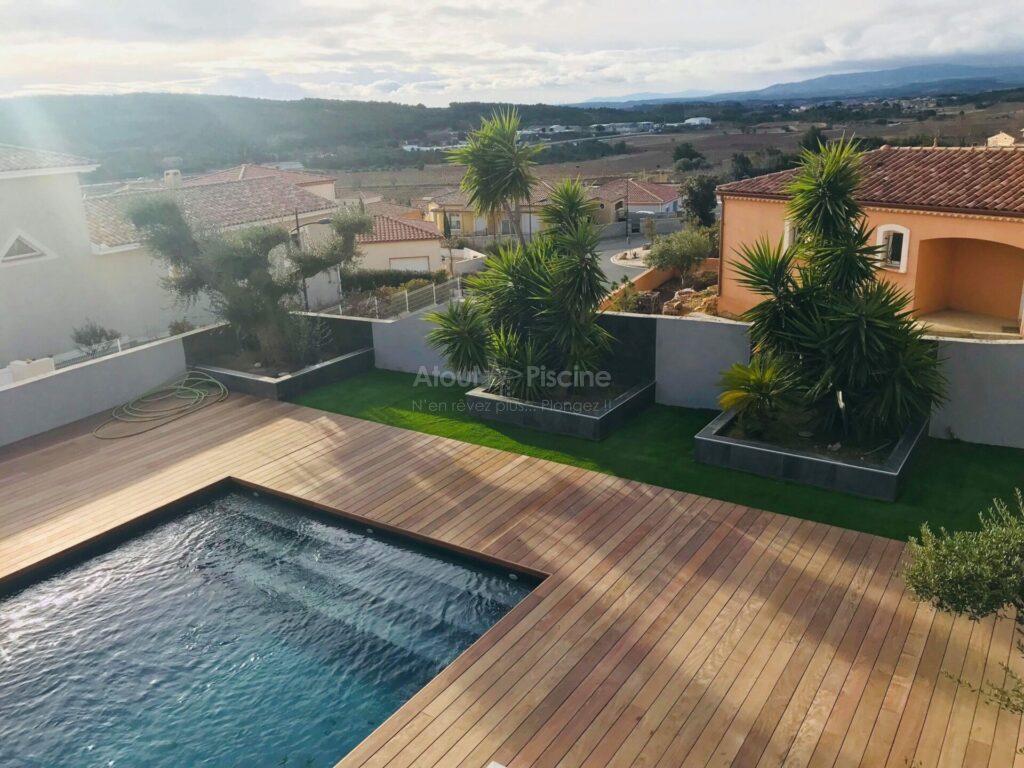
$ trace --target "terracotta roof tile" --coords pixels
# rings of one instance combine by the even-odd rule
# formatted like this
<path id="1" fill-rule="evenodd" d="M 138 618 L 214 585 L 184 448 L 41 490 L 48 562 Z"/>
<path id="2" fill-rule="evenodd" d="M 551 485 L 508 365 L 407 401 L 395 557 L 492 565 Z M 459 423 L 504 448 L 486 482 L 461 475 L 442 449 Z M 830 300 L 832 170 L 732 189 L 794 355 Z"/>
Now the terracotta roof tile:
<path id="1" fill-rule="evenodd" d="M 91 166 L 97 165 L 94 161 L 73 155 L 45 150 L 34 149 L 0 143 L 0 173 L 23 171 Z"/>
<path id="2" fill-rule="evenodd" d="M 458 209 L 469 209 L 469 195 L 458 188 L 438 192 L 426 198 L 428 203 L 433 203 L 443 207 Z M 534 207 L 546 204 L 554 188 L 552 184 L 545 180 L 540 179 L 533 188 L 531 203 Z M 594 197 L 599 197 L 597 188 L 593 188 Z M 668 185 L 657 185 L 647 184 L 647 186 L 658 186 L 665 187 Z M 675 193 L 668 200 L 675 199 Z M 631 187 L 631 195 L 635 188 Z"/>
<path id="3" fill-rule="evenodd" d="M 128 245 L 139 241 L 139 234 L 127 217 L 128 209 L 140 200 L 160 196 L 169 196 L 178 202 L 189 221 L 196 225 L 219 230 L 245 225 L 255 225 L 279 221 L 295 213 L 306 214 L 322 211 L 328 216 L 336 207 L 329 201 L 277 177 L 263 177 L 249 180 L 206 184 L 172 190 L 132 192 L 87 198 L 84 202 L 91 240 L 94 244 L 109 247 Z"/>
<path id="4" fill-rule="evenodd" d="M 629 204 L 660 204 L 669 203 L 679 197 L 678 187 L 668 184 L 632 180 L 628 180 Z M 598 186 L 595 191 L 598 198 L 606 202 L 614 202 L 626 198 L 627 179 L 618 179 Z"/>
<path id="5" fill-rule="evenodd" d="M 1000 215 L 1024 216 L 1024 148 L 997 147 L 946 148 L 940 147 L 885 147 L 864 153 L 861 179 L 856 198 L 864 205 L 972 212 Z M 796 169 L 724 184 L 717 189 L 720 195 L 750 196 L 787 199 L 786 187 L 795 175 Z"/>
<path id="6" fill-rule="evenodd" d="M 283 170 L 252 164 L 243 164 L 234 167 L 189 178 L 183 181 L 183 186 L 192 186 L 230 181 L 239 181 L 260 178 L 275 177 L 299 186 L 336 182 L 335 178 L 303 171 Z"/>
<path id="7" fill-rule="evenodd" d="M 440 206 L 445 206 L 465 208 L 469 206 L 468 199 L 468 195 L 458 188 L 436 194 L 430 197 L 429 202 L 434 203 Z"/>
<path id="8" fill-rule="evenodd" d="M 440 234 L 433 223 L 408 220 L 385 215 L 374 215 L 374 228 L 371 234 L 357 236 L 357 242 L 365 244 L 372 243 L 423 240 L 436 240 L 440 238 Z"/>
<path id="9" fill-rule="evenodd" d="M 372 215 L 385 215 L 399 218 L 403 218 L 412 214 L 422 217 L 422 211 L 418 208 L 403 205 L 384 200 L 364 204 L 365 212 Z"/>

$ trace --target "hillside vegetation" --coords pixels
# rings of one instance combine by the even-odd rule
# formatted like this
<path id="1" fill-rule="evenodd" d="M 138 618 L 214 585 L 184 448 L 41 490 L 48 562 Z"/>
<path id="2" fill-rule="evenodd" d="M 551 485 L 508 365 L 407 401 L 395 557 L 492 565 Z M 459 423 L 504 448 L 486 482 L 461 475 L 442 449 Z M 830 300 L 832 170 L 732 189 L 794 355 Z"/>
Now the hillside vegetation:
<path id="1" fill-rule="evenodd" d="M 457 103 L 441 109 L 391 103 L 309 99 L 292 101 L 177 94 L 132 94 L 111 96 L 53 96 L 0 100 L 0 142 L 82 153 L 103 163 L 99 178 L 123 178 L 162 172 L 165 158 L 180 158 L 182 170 L 192 172 L 244 162 L 301 159 L 319 167 L 354 168 L 394 167 L 417 164 L 425 159 L 400 150 L 400 142 L 426 140 L 431 132 L 466 131 L 497 105 L 481 103 Z M 694 113 L 691 106 L 676 105 L 640 112 L 601 108 L 578 108 L 542 105 L 520 106 L 524 124 L 575 124 L 650 119 Z"/>
<path id="2" fill-rule="evenodd" d="M 456 138 L 499 105 L 477 102 L 454 103 L 446 107 L 316 99 L 292 101 L 184 94 L 127 94 L 24 97 L 0 100 L 0 142 L 67 151 L 93 158 L 102 164 L 92 181 L 157 175 L 173 164 L 189 174 L 244 162 L 298 160 L 313 168 L 359 171 L 414 168 L 445 162 L 441 152 L 411 153 L 400 149 L 402 141 L 429 143 L 439 138 Z M 715 130 L 689 133 L 697 139 L 710 140 L 726 131 L 736 134 L 763 132 L 763 126 L 793 123 L 839 125 L 858 135 L 874 135 L 871 125 L 902 121 L 901 134 L 909 124 L 920 125 L 909 133 L 937 133 L 936 127 L 921 125 L 925 120 L 945 120 L 941 133 L 961 134 L 968 124 L 953 129 L 957 110 L 966 109 L 969 123 L 974 109 L 985 109 L 988 119 L 996 116 L 991 107 L 1021 99 L 1022 90 L 937 98 L 937 109 L 906 112 L 895 102 L 864 104 L 834 101 L 819 103 L 796 116 L 785 103 L 741 102 L 652 104 L 638 107 L 518 105 L 523 125 L 589 125 L 597 123 L 642 121 L 677 123 L 700 114 L 715 120 Z M 632 139 L 628 148 L 610 142 L 552 145 L 539 161 L 550 163 L 575 163 L 622 157 L 634 151 Z M 742 151 L 743 137 L 729 138 L 731 151 Z M 635 162 L 618 170 L 631 172 Z"/>

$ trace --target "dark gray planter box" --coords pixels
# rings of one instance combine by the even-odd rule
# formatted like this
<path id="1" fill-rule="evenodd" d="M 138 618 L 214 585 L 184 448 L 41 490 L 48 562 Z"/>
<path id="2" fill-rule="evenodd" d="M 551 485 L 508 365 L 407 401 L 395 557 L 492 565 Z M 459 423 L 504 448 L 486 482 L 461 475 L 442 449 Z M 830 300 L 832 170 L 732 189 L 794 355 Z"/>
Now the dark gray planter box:
<path id="1" fill-rule="evenodd" d="M 637 385 L 600 407 L 585 412 L 510 398 L 487 392 L 485 387 L 478 387 L 466 393 L 465 397 L 470 414 L 481 419 L 509 424 L 550 433 L 561 434 L 598 441 L 603 439 L 626 419 L 654 402 L 655 385 L 653 381 Z"/>
<path id="2" fill-rule="evenodd" d="M 898 496 L 912 458 L 926 432 L 927 420 L 907 429 L 885 460 L 877 464 L 836 458 L 775 446 L 763 442 L 729 437 L 722 434 L 735 417 L 735 412 L 725 411 L 718 416 L 695 436 L 695 457 L 699 462 L 859 496 L 893 502 Z"/>
<path id="3" fill-rule="evenodd" d="M 200 365 L 194 366 L 196 370 L 205 372 L 222 383 L 231 391 L 273 400 L 287 400 L 314 388 L 344 380 L 374 368 L 374 349 L 370 347 L 351 352 L 279 377 L 259 375 L 212 366 Z"/>

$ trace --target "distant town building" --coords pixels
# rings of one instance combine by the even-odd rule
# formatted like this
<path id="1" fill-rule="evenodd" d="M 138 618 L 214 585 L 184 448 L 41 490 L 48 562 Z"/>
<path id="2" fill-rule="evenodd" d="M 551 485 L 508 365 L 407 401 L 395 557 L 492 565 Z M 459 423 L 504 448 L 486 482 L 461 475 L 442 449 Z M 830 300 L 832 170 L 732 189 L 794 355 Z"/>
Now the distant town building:
<path id="1" fill-rule="evenodd" d="M 685 119 L 683 124 L 686 126 L 695 127 L 706 127 L 712 125 L 712 119 L 708 117 L 694 117 Z"/>
<path id="2" fill-rule="evenodd" d="M 304 164 L 299 161 L 280 161 L 276 162 L 264 163 L 263 165 L 268 168 L 287 171 L 300 171 L 304 170 Z"/>
<path id="3" fill-rule="evenodd" d="M 1017 143 L 1014 136 L 1004 131 L 1001 131 L 987 138 L 987 146 L 992 147 L 1006 147 L 1013 146 Z"/>
<path id="4" fill-rule="evenodd" d="M 632 133 L 651 132 L 655 130 L 655 123 L 651 121 L 639 121 L 637 122 L 622 122 L 598 124 L 593 124 L 588 126 L 589 130 L 599 133 L 611 133 L 615 134 L 624 133 Z"/>

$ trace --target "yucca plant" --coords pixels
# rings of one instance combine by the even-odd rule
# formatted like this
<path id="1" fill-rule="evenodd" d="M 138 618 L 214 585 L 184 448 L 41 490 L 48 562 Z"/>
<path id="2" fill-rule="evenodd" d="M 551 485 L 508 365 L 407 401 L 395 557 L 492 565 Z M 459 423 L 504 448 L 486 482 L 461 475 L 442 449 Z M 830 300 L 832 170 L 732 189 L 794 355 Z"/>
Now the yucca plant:
<path id="1" fill-rule="evenodd" d="M 859 181 L 861 160 L 857 141 L 843 138 L 820 146 L 815 150 L 803 149 L 801 156 L 801 167 L 786 191 L 790 194 L 789 214 L 801 234 L 829 242 L 846 237 L 864 214 L 854 196 Z"/>
<path id="2" fill-rule="evenodd" d="M 571 231 L 578 222 L 592 222 L 599 210 L 599 203 L 579 178 L 575 179 L 565 179 L 553 188 L 548 196 L 548 204 L 541 209 L 540 218 L 548 229 L 556 232 Z"/>
<path id="3" fill-rule="evenodd" d="M 459 373 L 477 375 L 487 370 L 489 363 L 490 328 L 487 317 L 478 304 L 467 301 L 450 303 L 445 309 L 426 314 L 425 319 L 436 326 L 427 333 L 426 338 L 428 344 L 442 352 L 452 369 Z"/>
<path id="4" fill-rule="evenodd" d="M 535 341 L 531 338 L 525 338 L 515 331 L 507 328 L 497 328 L 490 338 L 491 372 L 491 390 L 505 396 L 526 400 L 540 400 L 542 393 L 541 380 L 538 372 L 542 363 L 542 355 Z"/>
<path id="5" fill-rule="evenodd" d="M 461 371 L 486 371 L 493 391 L 523 399 L 537 399 L 543 394 L 540 367 L 555 371 L 593 371 L 610 345 L 611 336 L 598 324 L 598 305 L 607 293 L 607 283 L 597 251 L 597 235 L 590 220 L 594 209 L 580 182 L 567 181 L 555 187 L 545 215 L 551 229 L 529 244 L 506 244 L 486 259 L 485 269 L 467 279 L 468 297 L 458 305 L 426 316 L 438 326 L 427 335 L 428 342 L 445 355 L 450 366 Z"/>
<path id="6" fill-rule="evenodd" d="M 910 296 L 878 277 L 878 250 L 854 195 L 858 180 L 860 159 L 854 141 L 841 140 L 822 146 L 817 153 L 804 152 L 803 164 L 788 188 L 791 198 L 787 211 L 801 235 L 787 250 L 764 239 L 741 249 L 737 270 L 738 282 L 766 299 L 747 312 L 755 360 L 763 356 L 790 368 L 804 405 L 827 432 L 848 433 L 861 438 L 893 437 L 917 419 L 926 418 L 944 395 L 945 383 L 933 348 L 908 310 Z"/>

